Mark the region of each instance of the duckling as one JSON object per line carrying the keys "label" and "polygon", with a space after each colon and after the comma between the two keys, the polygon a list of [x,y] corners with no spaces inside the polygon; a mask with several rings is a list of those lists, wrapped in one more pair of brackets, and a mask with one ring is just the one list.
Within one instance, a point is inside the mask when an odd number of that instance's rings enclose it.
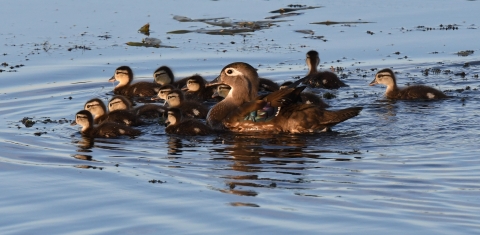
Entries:
{"label": "duckling", "polygon": [[175,89],[168,93],[166,103],[167,103],[169,108],[177,108],[181,110],[184,116],[194,118],[199,118],[203,119],[207,116],[208,110],[208,108],[202,104],[196,101],[192,100],[185,100],[184,95],[181,90]]}
{"label": "duckling", "polygon": [[183,118],[182,111],[177,108],[168,108],[168,118],[166,122],[167,127],[165,128],[165,132],[169,134],[188,135],[208,135],[213,133],[213,130],[209,127],[196,119],[187,118]]}
{"label": "duckling", "polygon": [[[358,115],[363,107],[355,107],[334,111],[329,111],[312,104],[300,104],[295,101],[301,92],[305,87],[282,89],[259,99],[257,96],[258,91],[259,77],[255,69],[249,64],[242,62],[236,62],[228,65],[223,68],[220,74],[212,83],[227,84],[232,88],[225,99],[221,101],[212,107],[207,116],[207,124],[211,126],[214,130],[227,130],[237,132],[250,132],[254,131],[279,133],[277,132],[297,133],[318,132],[327,130],[335,125]],[[251,120],[245,120],[245,116],[253,111],[261,109],[268,106],[277,107],[277,112],[269,120],[262,122],[256,122]]]}
{"label": "duckling", "polygon": [[206,82],[204,78],[199,75],[193,75],[193,76],[187,78],[186,86],[182,88],[186,100],[195,100],[199,102],[202,102],[207,101],[212,99],[212,94],[213,96],[214,91],[212,87],[206,87]]}
{"label": "duckling", "polygon": [[115,111],[124,110],[130,112],[134,115],[138,117],[144,117],[151,118],[162,117],[167,109],[162,106],[154,104],[144,104],[135,108],[133,108],[132,102],[125,96],[118,95],[111,98],[108,104],[109,110],[111,112]]}
{"label": "duckling", "polygon": [[189,78],[185,78],[175,82],[175,78],[173,73],[171,69],[167,66],[161,66],[155,70],[153,74],[154,80],[155,83],[160,85],[161,86],[168,84],[170,84],[179,89],[185,86],[188,79]]}
{"label": "duckling", "polygon": [[104,103],[101,99],[97,98],[93,98],[85,103],[84,109],[90,112],[94,117],[94,123],[99,124],[103,122],[113,122],[123,124],[129,126],[136,126],[141,125],[144,123],[138,119],[135,115],[126,110],[115,110],[108,113],[106,107]]}
{"label": "duckling", "polygon": [[78,124],[78,125],[82,126],[81,132],[83,136],[93,138],[97,137],[102,138],[112,138],[122,136],[128,136],[132,137],[140,135],[141,131],[118,123],[108,122],[104,122],[95,127],[93,117],[89,111],[85,110],[82,110],[76,113],[75,120],[70,124],[73,126]]}
{"label": "duckling", "polygon": [[302,78],[301,82],[311,87],[319,88],[332,89],[337,89],[341,87],[349,87],[345,83],[340,80],[336,74],[330,71],[318,71],[317,68],[320,62],[318,51],[312,50],[306,53],[306,63],[309,68],[309,71],[306,77]]}
{"label": "duckling", "polygon": [[402,88],[397,87],[396,78],[394,72],[390,69],[386,68],[381,70],[376,73],[375,78],[369,85],[373,86],[377,84],[382,84],[387,86],[385,96],[389,99],[411,100],[418,99],[423,99],[427,100],[436,99],[448,98],[449,97],[439,90],[428,86],[420,85],[415,85]]}
{"label": "duckling", "polygon": [[164,102],[167,98],[167,94],[171,91],[175,89],[176,89],[173,85],[169,84],[164,84],[166,85],[161,86],[157,95],[151,98],[153,100],[164,100]]}
{"label": "duckling", "polygon": [[120,95],[131,97],[137,96],[144,97],[149,97],[153,96],[157,94],[160,87],[158,84],[149,82],[137,82],[132,84],[133,78],[133,73],[132,69],[128,66],[119,66],[115,71],[114,75],[109,80],[109,82],[119,81],[119,83],[114,89],[114,93]]}
{"label": "duckling", "polygon": [[[322,108],[326,108],[331,107],[326,103],[317,95],[313,93],[304,91],[300,94],[301,98],[301,103],[309,104],[313,104],[318,106]],[[293,84],[293,82],[289,81],[288,82],[284,82],[280,87],[280,89],[285,89],[289,87],[289,86]]]}
{"label": "duckling", "polygon": [[218,102],[222,100],[227,96],[231,89],[231,87],[227,85],[222,84],[218,84],[220,85],[217,85],[214,93],[212,96],[212,98],[213,98],[218,101]]}

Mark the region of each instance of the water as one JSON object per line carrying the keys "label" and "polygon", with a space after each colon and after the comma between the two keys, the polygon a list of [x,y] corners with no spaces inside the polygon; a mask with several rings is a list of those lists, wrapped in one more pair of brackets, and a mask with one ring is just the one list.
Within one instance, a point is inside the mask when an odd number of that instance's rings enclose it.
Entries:
{"label": "water", "polygon": [[[192,7],[185,7],[186,1],[152,1],[136,2],[120,1],[113,5],[91,1],[6,2],[2,7],[1,60],[9,65],[1,67],[0,153],[0,230],[2,234],[153,234],[164,233],[187,234],[239,234],[264,232],[282,234],[349,234],[357,232],[372,234],[471,234],[480,232],[480,219],[478,142],[479,138],[479,61],[478,1],[346,1],[255,1],[200,1]],[[337,98],[326,100],[334,109],[356,106],[364,106],[361,115],[336,126],[333,133],[309,135],[215,135],[204,137],[167,136],[162,125],[142,127],[145,134],[135,139],[97,139],[93,142],[83,138],[69,123],[89,98],[110,98],[113,85],[107,82],[116,67],[129,64],[139,79],[150,80],[154,70],[163,64],[172,67],[177,78],[199,73],[209,79],[214,78],[227,63],[243,60],[258,68],[258,73],[279,83],[306,74],[305,53],[312,49],[319,51],[323,68],[343,67],[349,87],[334,92]],[[286,7],[289,3],[324,7],[301,11],[301,15],[279,19],[290,20],[246,35],[166,34],[176,30],[218,29],[200,22],[177,22],[174,15],[198,18],[228,17],[233,21],[252,21],[275,15],[267,12]],[[377,69],[391,67],[398,72],[399,84],[420,83],[446,90],[454,98],[436,102],[387,101],[383,98],[384,86],[368,87]],[[152,36],[175,48],[129,47],[126,42],[140,42],[145,36],[136,31],[149,22]],[[365,21],[374,23],[329,25],[309,23],[325,21]],[[327,41],[312,38],[294,30],[310,30]],[[459,30],[440,30],[441,25],[455,25]],[[36,122],[31,128],[22,123],[24,117]],[[458,52],[473,50],[471,55],[459,57]],[[310,89],[320,95],[327,91]],[[465,71],[465,76],[455,75]]]}

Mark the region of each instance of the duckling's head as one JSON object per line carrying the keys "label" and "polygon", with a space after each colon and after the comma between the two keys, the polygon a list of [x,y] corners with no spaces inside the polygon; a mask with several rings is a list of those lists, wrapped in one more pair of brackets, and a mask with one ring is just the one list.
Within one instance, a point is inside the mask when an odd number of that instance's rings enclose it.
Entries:
{"label": "duckling's head", "polygon": [[316,72],[317,70],[318,64],[319,66],[320,60],[319,54],[317,51],[313,50],[312,50],[308,52],[307,51],[306,58],[306,63],[309,68],[310,72],[308,73]]}
{"label": "duckling's head", "polygon": [[381,70],[376,73],[375,78],[375,79],[368,85],[373,86],[377,84],[382,84],[387,86],[388,87],[395,87],[396,85],[396,79],[394,73],[391,69],[387,68]]}
{"label": "duckling's head", "polygon": [[170,84],[172,84],[174,81],[174,76],[172,70],[167,66],[161,66],[155,70],[153,74],[154,82],[161,85]]}
{"label": "duckling's head", "polygon": [[105,114],[107,109],[104,103],[101,99],[97,98],[93,98],[85,103],[84,108],[86,110],[90,112],[96,118]]}
{"label": "duckling's head", "polygon": [[80,110],[82,111],[77,112],[75,116],[75,120],[71,123],[71,126],[78,125],[82,126],[82,132],[86,131],[88,129],[93,126],[93,117],[91,113],[89,111],[85,110]]}
{"label": "duckling's head", "polygon": [[222,84],[217,86],[215,92],[212,96],[212,98],[222,97],[225,98],[227,96],[231,89],[231,87],[227,85]]}
{"label": "duckling's head", "polygon": [[177,107],[181,105],[184,100],[184,95],[181,90],[177,89],[174,89],[167,94],[166,101],[167,102],[169,107]]}
{"label": "duckling's head", "polygon": [[119,87],[130,84],[133,79],[133,73],[132,69],[128,66],[120,66],[115,70],[114,75],[109,79],[109,83],[110,82],[118,81],[120,83],[116,86]]}
{"label": "duckling's head", "polygon": [[236,62],[228,65],[223,68],[219,76],[210,83],[217,84],[223,84],[232,87],[228,95],[234,97],[234,99],[239,100],[249,101],[254,100],[257,96],[259,85],[259,79],[258,74],[255,68],[248,64],[243,62]]}
{"label": "duckling's head", "polygon": [[132,104],[130,100],[124,96],[118,95],[113,97],[112,97],[108,103],[108,108],[110,112],[117,110],[129,110],[132,108]]}
{"label": "duckling's head", "polygon": [[166,85],[161,86],[158,91],[157,96],[152,97],[151,99],[154,100],[166,100],[167,96],[168,93],[173,90],[176,89],[173,85],[169,84],[164,84]]}
{"label": "duckling's head", "polygon": [[199,75],[194,75],[190,77],[189,77],[186,83],[186,90],[193,92],[196,92],[200,90],[205,87],[205,80]]}
{"label": "duckling's head", "polygon": [[168,111],[168,117],[165,123],[166,126],[174,125],[178,123],[182,120],[182,114],[180,109],[176,108],[169,108]]}

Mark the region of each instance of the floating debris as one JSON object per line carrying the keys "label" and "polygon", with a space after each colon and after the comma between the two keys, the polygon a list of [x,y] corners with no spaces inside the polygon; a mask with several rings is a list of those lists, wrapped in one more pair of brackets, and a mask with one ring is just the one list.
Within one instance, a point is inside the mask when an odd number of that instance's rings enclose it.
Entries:
{"label": "floating debris", "polygon": [[147,36],[150,36],[150,32],[149,27],[150,26],[148,22],[147,24],[146,24],[139,29],[138,32],[139,32]]}
{"label": "floating debris", "polygon": [[138,46],[147,47],[164,48],[176,48],[175,46],[171,46],[161,45],[161,40],[156,38],[151,37],[147,37],[147,38],[142,39],[142,42],[127,42],[126,44],[130,46]]}
{"label": "floating debris", "polygon": [[199,33],[213,35],[230,35],[243,34],[251,32],[254,32],[255,30],[247,28],[239,28],[235,29],[220,29],[208,30],[204,29],[192,30],[179,30],[167,32],[167,34],[178,34],[195,33]]}
{"label": "floating debris", "polygon": [[289,8],[281,8],[277,10],[271,11],[268,13],[282,13],[280,14],[296,11],[302,10],[306,10],[320,8],[323,6],[312,6],[300,5],[296,4],[298,5],[288,5]]}
{"label": "floating debris", "polygon": [[376,23],[374,22],[357,21],[351,21],[353,22],[347,21],[343,22],[329,21],[325,21],[321,22],[314,22],[309,24],[321,24],[325,25],[329,26],[327,25],[342,24],[361,24],[372,23]]}
{"label": "floating debris", "polygon": [[295,32],[306,34],[309,34],[314,35],[314,31],[312,30],[295,30]]}
{"label": "floating debris", "polygon": [[20,121],[25,125],[25,127],[29,128],[27,127],[31,127],[37,122],[33,121],[33,118],[25,117]]}
{"label": "floating debris", "polygon": [[68,48],[68,51],[71,51],[75,49],[86,50],[91,50],[91,48],[83,45],[80,46],[76,45],[74,47]]}
{"label": "floating debris", "polygon": [[192,19],[188,17],[176,15],[172,18],[180,22],[198,22],[213,21],[221,19],[225,19],[227,17],[210,18],[196,19]]}
{"label": "floating debris", "polygon": [[473,50],[466,50],[464,51],[460,51],[456,53],[458,56],[462,56],[464,57],[472,55],[474,52]]}
{"label": "floating debris", "polygon": [[283,18],[287,17],[296,16],[304,14],[305,13],[285,13],[287,14],[283,14],[267,17],[264,18],[267,19],[272,19]]}

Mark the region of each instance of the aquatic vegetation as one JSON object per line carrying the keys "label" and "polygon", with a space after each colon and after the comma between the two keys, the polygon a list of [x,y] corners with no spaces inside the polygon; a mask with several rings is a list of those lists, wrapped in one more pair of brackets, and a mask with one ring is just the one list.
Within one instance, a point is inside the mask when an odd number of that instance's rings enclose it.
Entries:
{"label": "aquatic vegetation", "polygon": [[148,23],[144,25],[137,31],[147,36],[150,36],[150,24]]}

